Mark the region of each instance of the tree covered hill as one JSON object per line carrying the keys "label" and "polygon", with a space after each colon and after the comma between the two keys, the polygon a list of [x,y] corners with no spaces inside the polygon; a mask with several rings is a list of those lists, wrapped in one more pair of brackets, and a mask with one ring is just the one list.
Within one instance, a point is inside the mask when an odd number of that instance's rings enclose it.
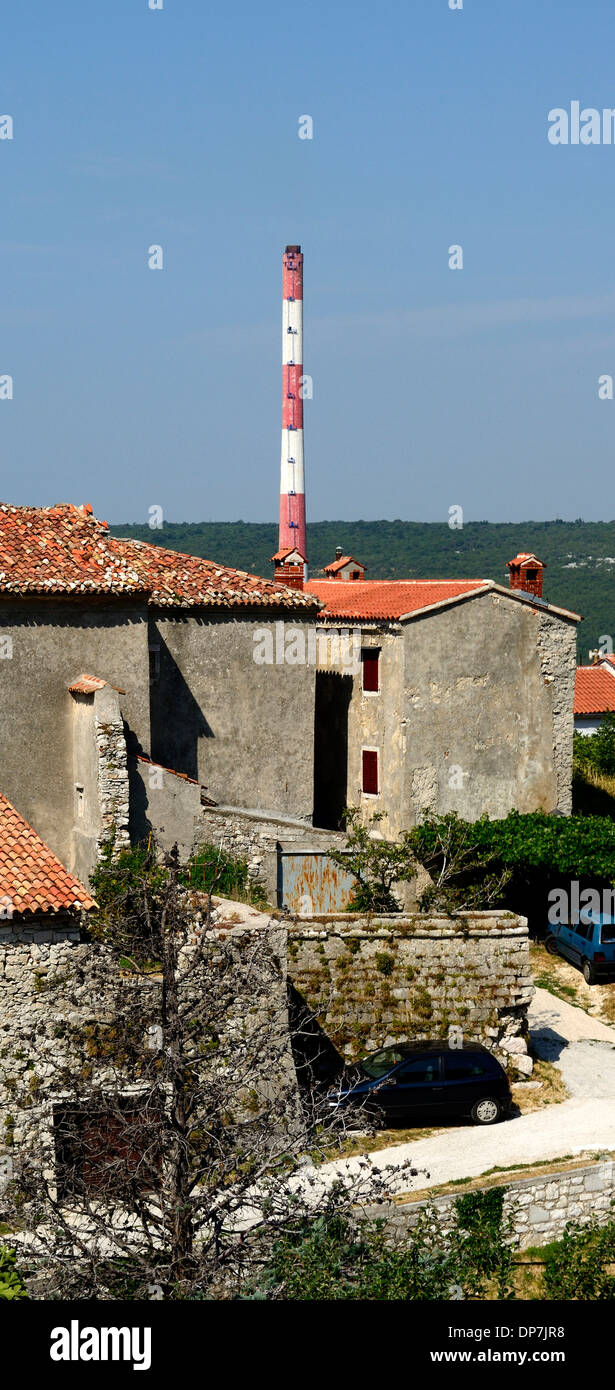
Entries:
{"label": "tree covered hill", "polygon": [[[547,564],[544,593],[548,601],[572,609],[584,617],[579,629],[580,656],[587,662],[589,648],[597,646],[604,634],[615,638],[615,522],[556,521],[517,523],[469,522],[461,529],[451,529],[446,523],[383,521],[331,521],[308,524],[308,544],[311,574],[315,577],[334,556],[337,544],[367,565],[367,578],[488,578],[508,584],[506,564],[519,550],[532,551]],[[120,524],[111,528],[113,534],[156,543],[252,573],[271,575],[270,558],[277,546],[277,524],[234,522],[168,522],[154,531],[147,525]]]}

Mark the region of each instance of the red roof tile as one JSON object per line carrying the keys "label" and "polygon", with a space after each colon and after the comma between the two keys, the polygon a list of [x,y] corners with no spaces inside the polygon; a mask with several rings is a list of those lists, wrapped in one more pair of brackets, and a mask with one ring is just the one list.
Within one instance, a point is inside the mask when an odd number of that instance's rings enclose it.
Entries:
{"label": "red roof tile", "polygon": [[305,587],[327,605],[320,617],[351,619],[398,619],[405,615],[475,592],[489,586],[489,580],[436,580],[370,581],[309,580]]}
{"label": "red roof tile", "polygon": [[611,710],[615,710],[615,676],[608,668],[596,665],[589,667],[578,667],[576,671],[574,703],[574,714],[579,716],[601,714]]}
{"label": "red roof tile", "polygon": [[9,898],[14,915],[50,913],[54,914],[95,907],[95,902],[83,885],[66,869],[28,823],[4,796],[0,793],[0,900]]}
{"label": "red roof tile", "polygon": [[324,567],[325,574],[336,573],[349,564],[354,564],[359,566],[362,571],[367,567],[350,555],[346,555],[339,558]]}
{"label": "red roof tile", "polygon": [[87,506],[60,505],[49,508],[16,507],[4,504],[0,506],[0,594],[80,594],[141,595],[154,605],[225,607],[234,606],[316,608],[315,599],[308,593],[197,557],[177,553],[146,542],[111,537],[106,522],[98,520]]}
{"label": "red roof tile", "polygon": [[71,693],[88,694],[92,694],[101,689],[106,685],[106,680],[85,674],[81,676],[68,687]]}

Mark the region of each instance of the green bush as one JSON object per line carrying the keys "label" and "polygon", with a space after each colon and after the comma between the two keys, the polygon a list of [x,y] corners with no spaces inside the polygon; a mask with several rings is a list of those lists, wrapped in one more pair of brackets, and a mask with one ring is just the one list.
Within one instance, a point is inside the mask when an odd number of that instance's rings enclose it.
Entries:
{"label": "green bush", "polygon": [[512,1219],[503,1217],[504,1187],[470,1194],[456,1201],[453,1231],[447,1236],[443,1236],[439,1219],[430,1207],[420,1210],[416,1224],[403,1239],[392,1241],[383,1220],[356,1221],[333,1208],[316,1219],[304,1218],[293,1232],[283,1234],[275,1244],[262,1276],[247,1289],[243,1296],[288,1301],[376,1301],[447,1300],[458,1297],[483,1298],[488,1288],[496,1287],[499,1298],[511,1298],[512,1253],[508,1242]]}
{"label": "green bush", "polygon": [[0,1244],[0,1300],[13,1301],[29,1297],[21,1275],[16,1266],[16,1257],[15,1252]]}
{"label": "green bush", "polygon": [[601,1227],[593,1220],[589,1225],[582,1226],[577,1222],[568,1223],[562,1240],[546,1250],[544,1277],[545,1297],[550,1300],[578,1301],[615,1299],[615,1277],[607,1267],[615,1262],[615,1221]]}
{"label": "green bush", "polygon": [[213,844],[202,844],[180,874],[180,883],[201,891],[214,892],[220,896],[241,901],[247,901],[257,906],[266,906],[267,902],[266,892],[261,884],[256,884],[250,879],[248,861],[244,858],[233,856]]}
{"label": "green bush", "polygon": [[609,776],[615,775],[615,712],[609,711],[604,716],[597,732],[591,736],[574,733],[574,760],[575,766],[581,769],[590,768],[599,773]]}

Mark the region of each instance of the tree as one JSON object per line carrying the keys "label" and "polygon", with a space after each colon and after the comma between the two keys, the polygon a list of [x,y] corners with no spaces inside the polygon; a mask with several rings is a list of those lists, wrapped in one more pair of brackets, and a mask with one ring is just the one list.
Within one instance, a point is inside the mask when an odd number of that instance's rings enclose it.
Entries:
{"label": "tree", "polygon": [[[305,1215],[335,1200],[338,1210],[385,1192],[391,1174],[367,1168],[334,1189],[318,1171],[317,1158],[340,1141],[339,1122],[333,1130],[326,1096],[314,1093],[301,1100],[291,1048],[286,993],[283,928],[276,924],[258,931],[215,922],[210,897],[183,886],[176,853],[160,864],[152,851],[125,851],[116,859],[107,854],[93,879],[100,908],[87,955],[91,976],[78,947],[76,967],[49,967],[44,998],[44,1018],[56,1021],[55,1070],[50,1087],[34,1095],[28,1141],[15,1151],[13,1177],[5,1193],[3,1219],[13,1224],[12,1242],[47,1279],[46,1297],[132,1298],[225,1297],[237,1290],[254,1260],[267,1254],[273,1241]],[[79,1001],[96,993],[96,1016],[83,1019]],[[53,1111],[52,1140],[42,1140],[44,1112]]]}
{"label": "tree", "polygon": [[357,810],[346,810],[344,822],[349,831],[345,850],[328,850],[328,856],[335,863],[353,874],[358,882],[347,910],[388,913],[399,911],[400,904],[393,891],[393,885],[415,877],[416,863],[408,855],[405,843],[394,843],[374,834],[374,829],[382,818],[381,814],[372,815],[368,825],[361,824]]}

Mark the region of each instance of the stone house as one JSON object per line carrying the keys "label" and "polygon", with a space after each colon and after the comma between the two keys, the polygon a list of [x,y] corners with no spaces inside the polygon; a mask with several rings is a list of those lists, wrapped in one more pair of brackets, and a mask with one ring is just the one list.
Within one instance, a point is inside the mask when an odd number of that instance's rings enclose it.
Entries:
{"label": "stone house", "polygon": [[0,509],[0,788],[67,866],[87,881],[104,827],[115,821],[121,834],[128,834],[127,783],[119,755],[122,738],[140,776],[142,809],[154,826],[168,814],[155,809],[165,788],[164,779],[144,773],[147,759],[183,779],[182,797],[190,786],[204,789],[207,800],[286,814],[310,824],[313,810],[313,749],[315,674],[313,665],[254,661],[255,633],[276,633],[285,622],[300,632],[313,628],[319,602],[308,593],[153,545],[114,538],[89,506],[17,507],[2,505]]}
{"label": "stone house", "polygon": [[511,809],[571,812],[572,748],[577,615],[546,603],[542,596],[542,567],[534,556],[522,555],[511,563],[511,588],[487,580],[442,580],[368,581],[352,557],[339,556],[330,578],[309,580],[305,588],[325,605],[318,619],[319,632],[330,637],[348,630],[360,635],[360,663],[358,671],[343,671],[335,660],[320,659],[317,682],[315,824],[336,826],[345,804],[359,807],[365,819],[380,812],[382,833],[394,837],[429,813],[455,812],[468,819],[505,816]]}

